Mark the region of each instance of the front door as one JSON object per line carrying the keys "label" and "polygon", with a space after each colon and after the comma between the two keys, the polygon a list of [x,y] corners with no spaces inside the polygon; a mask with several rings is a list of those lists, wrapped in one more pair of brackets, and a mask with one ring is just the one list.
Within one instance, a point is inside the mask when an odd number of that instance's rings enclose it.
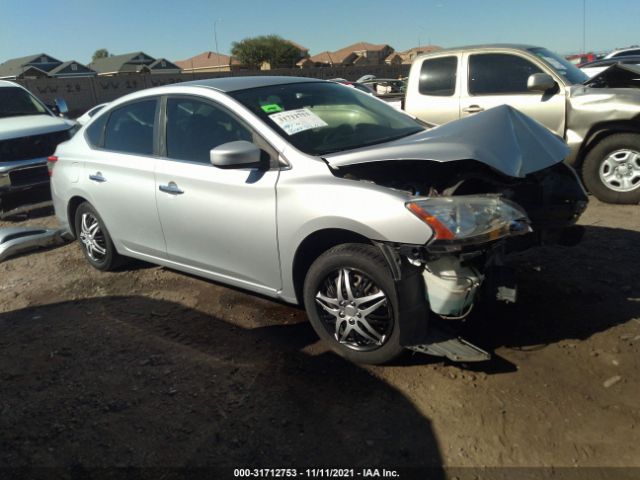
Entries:
{"label": "front door", "polygon": [[156,170],[156,194],[158,211],[166,242],[169,260],[188,267],[194,271],[225,282],[252,289],[273,293],[281,287],[276,225],[276,184],[279,173],[278,167],[268,170],[248,169],[221,169],[213,166],[209,159],[211,149],[224,143],[239,140],[254,141],[254,132],[223,107],[210,100],[197,97],[179,96],[166,98],[165,159],[158,160]]}
{"label": "front door", "polygon": [[527,86],[527,81],[530,75],[536,73],[546,73],[537,65],[523,56],[507,53],[474,53],[465,55],[467,68],[467,89],[462,94],[460,101],[460,112],[463,117],[501,105],[509,105],[530,116],[560,136],[564,136],[565,116],[565,95],[564,90],[561,86],[557,91],[545,93],[528,91]]}

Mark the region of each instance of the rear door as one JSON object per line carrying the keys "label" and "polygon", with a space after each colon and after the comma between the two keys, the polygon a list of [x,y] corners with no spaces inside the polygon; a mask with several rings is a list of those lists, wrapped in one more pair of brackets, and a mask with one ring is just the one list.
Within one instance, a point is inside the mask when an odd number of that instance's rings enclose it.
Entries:
{"label": "rear door", "polygon": [[426,122],[437,125],[443,124],[459,118],[460,85],[458,72],[461,55],[456,53],[435,57],[430,57],[423,60],[416,60],[412,68],[407,89],[406,112]]}
{"label": "rear door", "polygon": [[91,196],[90,201],[99,213],[112,237],[118,246],[134,252],[157,257],[165,257],[165,244],[157,213],[155,195],[155,182],[154,133],[160,100],[155,97],[131,102],[117,108],[96,120],[87,130],[85,137],[94,150],[85,159],[82,180],[83,189]]}
{"label": "rear door", "polygon": [[460,112],[463,117],[500,105],[507,104],[530,116],[560,136],[564,136],[565,114],[565,90],[561,87],[551,92],[532,92],[527,89],[527,81],[530,75],[536,73],[549,73],[539,62],[515,52],[479,52],[465,54],[463,59],[466,69],[464,86],[460,102]]}
{"label": "rear door", "polygon": [[[212,100],[194,96],[168,96],[165,102],[164,158],[158,160],[156,171],[156,192],[158,211],[166,241],[169,260],[191,268],[194,272],[240,286],[273,294],[281,286],[276,227],[276,183],[279,173],[276,162],[273,169],[220,169],[210,164],[209,153],[212,148],[231,141],[244,140],[255,142],[267,152],[269,148],[254,131],[223,106]],[[276,158],[275,152],[269,153]]]}

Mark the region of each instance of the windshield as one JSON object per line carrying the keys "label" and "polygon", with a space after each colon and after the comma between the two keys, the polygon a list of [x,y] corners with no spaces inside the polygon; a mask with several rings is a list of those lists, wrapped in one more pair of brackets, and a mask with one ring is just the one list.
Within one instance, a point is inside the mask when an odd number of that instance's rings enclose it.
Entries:
{"label": "windshield", "polygon": [[27,91],[18,87],[0,87],[0,118],[7,117],[27,115],[45,114],[49,114],[45,107],[34,97]]}
{"label": "windshield", "polygon": [[423,130],[422,126],[410,117],[397,111],[382,101],[355,89],[328,82],[310,82],[263,87],[230,93],[231,96],[240,102],[273,128],[298,149],[308,154],[321,156],[327,154],[386,142],[407,136]]}
{"label": "windshield", "polygon": [[589,77],[572,63],[560,56],[544,48],[531,48],[528,50],[541,59],[550,67],[570,84],[580,84],[586,81]]}

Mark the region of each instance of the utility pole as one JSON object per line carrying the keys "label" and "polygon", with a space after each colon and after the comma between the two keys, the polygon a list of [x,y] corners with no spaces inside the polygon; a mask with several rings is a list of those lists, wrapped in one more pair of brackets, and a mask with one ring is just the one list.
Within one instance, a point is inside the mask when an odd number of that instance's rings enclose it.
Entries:
{"label": "utility pole", "polygon": [[217,35],[217,31],[216,26],[217,20],[218,19],[214,20],[213,31],[214,29],[214,38],[216,54],[218,67],[220,66],[220,61],[218,44]]}
{"label": "utility pole", "polygon": [[582,49],[582,53],[586,53],[586,4],[586,0],[583,0],[583,30]]}

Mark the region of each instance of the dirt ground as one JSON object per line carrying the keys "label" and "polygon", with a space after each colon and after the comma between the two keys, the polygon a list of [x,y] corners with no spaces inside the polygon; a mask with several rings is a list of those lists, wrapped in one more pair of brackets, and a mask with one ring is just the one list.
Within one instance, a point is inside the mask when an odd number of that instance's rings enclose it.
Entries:
{"label": "dirt ground", "polygon": [[[62,466],[67,468],[225,465],[230,467],[345,466],[355,467],[394,466],[640,467],[640,207],[604,205],[593,198],[581,221],[587,233],[579,247],[546,247],[514,256],[520,280],[519,303],[502,308],[491,318],[479,311],[467,328],[466,337],[494,354],[490,363],[462,365],[416,354],[390,366],[364,367],[353,365],[327,351],[317,340],[302,310],[159,267],[136,263],[117,273],[101,273],[88,266],[75,243],[10,259],[0,264],[0,467]],[[24,225],[56,225],[50,209],[34,217],[0,222],[0,227]]]}

